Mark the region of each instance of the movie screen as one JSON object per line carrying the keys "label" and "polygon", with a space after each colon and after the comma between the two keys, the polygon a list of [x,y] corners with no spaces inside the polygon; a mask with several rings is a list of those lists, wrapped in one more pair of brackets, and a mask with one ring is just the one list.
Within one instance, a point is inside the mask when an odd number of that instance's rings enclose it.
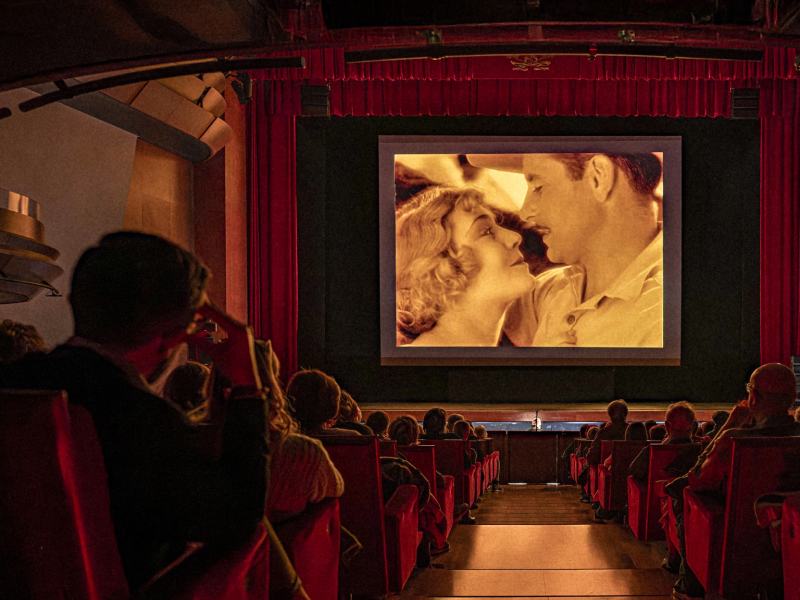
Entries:
{"label": "movie screen", "polygon": [[521,364],[680,364],[680,138],[610,138],[444,139],[381,137],[381,239],[382,357],[384,364]]}

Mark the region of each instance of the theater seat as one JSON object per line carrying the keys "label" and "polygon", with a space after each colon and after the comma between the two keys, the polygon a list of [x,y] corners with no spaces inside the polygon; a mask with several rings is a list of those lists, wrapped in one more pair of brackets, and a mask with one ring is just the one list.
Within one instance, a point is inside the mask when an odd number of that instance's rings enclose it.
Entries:
{"label": "theater seat", "polygon": [[82,407],[68,406],[66,396],[61,392],[39,391],[2,391],[0,395],[0,517],[0,570],[4,593],[8,598],[97,600],[128,598],[129,592],[118,551],[110,514],[106,474],[101,451],[90,415]]}
{"label": "theater seat", "polygon": [[800,493],[784,501],[782,513],[781,536],[782,562],[783,569],[784,595],[784,600],[800,600]]}
{"label": "theater seat", "polygon": [[[0,391],[0,527],[0,579],[4,598],[92,600],[126,599],[131,596],[123,571],[112,524],[104,460],[91,416],[82,408],[68,403],[64,392],[42,391]],[[242,547],[221,555],[194,545],[179,559],[151,580],[147,593],[176,600],[238,600],[264,598],[269,592],[268,543],[266,530],[262,525]]]}
{"label": "theater seat", "polygon": [[643,541],[652,541],[664,539],[664,530],[661,526],[663,483],[658,486],[656,482],[674,479],[674,474],[668,473],[666,469],[675,459],[679,452],[688,452],[687,460],[693,457],[695,460],[701,449],[701,444],[679,445],[651,444],[649,454],[648,478],[646,482],[639,482],[631,476],[627,477],[628,524],[636,538]]}
{"label": "theater seat", "polygon": [[732,439],[732,456],[724,505],[694,491],[690,488],[684,489],[684,519],[687,561],[708,593],[715,593],[724,597],[752,595],[780,585],[782,574],[780,558],[773,549],[768,531],[758,528],[753,507],[756,499],[763,494],[782,489],[789,477],[800,463],[800,437],[772,438],[752,438]]}
{"label": "theater seat", "polygon": [[647,445],[647,441],[602,441],[601,453],[611,458],[611,467],[607,467],[605,463],[598,465],[598,500],[602,509],[617,511],[624,509],[627,503],[627,475],[630,464],[639,452]]}
{"label": "theater seat", "polygon": [[461,440],[425,440],[425,443],[436,446],[436,455],[437,469],[444,474],[451,475],[454,479],[455,505],[457,506],[463,503],[467,503],[471,506],[475,503],[477,490],[476,481],[478,474],[476,464],[465,468],[465,456],[469,447],[468,442]]}
{"label": "theater seat", "polygon": [[341,529],[340,524],[339,499],[331,498],[309,507],[305,512],[281,523],[275,525],[275,529],[281,542],[304,585],[304,589],[312,600],[336,600],[338,589],[339,557]]}
{"label": "theater seat", "polygon": [[443,475],[444,486],[438,486],[436,472],[436,450],[435,446],[427,444],[420,445],[406,446],[399,446],[397,451],[422,472],[430,484],[431,493],[436,497],[445,516],[447,525],[446,536],[450,535],[454,522],[454,478],[449,475]]}
{"label": "theater seat", "polygon": [[408,565],[416,561],[416,545],[411,559],[411,540],[419,539],[418,532],[417,489],[413,486],[400,486],[384,506],[382,481],[379,462],[379,447],[377,438],[364,436],[328,436],[320,438],[333,462],[342,475],[345,483],[345,491],[340,501],[341,523],[356,536],[363,545],[363,549],[352,561],[349,572],[349,580],[342,582],[344,591],[363,596],[385,596],[391,591],[399,592],[410,574]]}
{"label": "theater seat", "polygon": [[395,440],[387,439],[379,439],[379,455],[386,457],[397,457],[397,443]]}

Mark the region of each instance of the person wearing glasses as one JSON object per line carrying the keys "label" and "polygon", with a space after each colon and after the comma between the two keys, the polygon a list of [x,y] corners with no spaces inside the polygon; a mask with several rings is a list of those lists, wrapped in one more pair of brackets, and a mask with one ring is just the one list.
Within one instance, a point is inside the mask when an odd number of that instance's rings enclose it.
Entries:
{"label": "person wearing glasses", "polygon": [[537,275],[535,287],[509,308],[503,330],[514,346],[577,347],[663,347],[663,246],[657,190],[662,174],[661,160],[653,153],[614,154],[598,153],[528,153],[524,154],[468,154],[467,159],[473,166],[524,174],[528,190],[518,215],[541,234],[549,262],[561,265]]}
{"label": "person wearing glasses", "polygon": [[[695,491],[709,493],[723,500],[726,487],[726,478],[731,467],[733,439],[745,437],[771,437],[800,436],[800,424],[788,413],[797,395],[795,375],[791,369],[781,363],[769,363],[759,367],[754,371],[745,387],[747,397],[733,407],[727,420],[719,429],[713,440],[700,455],[696,463],[686,475],[667,484],[667,491],[674,498],[680,498],[680,490],[688,485]],[[685,548],[683,548],[679,577],[674,587],[673,598],[688,598],[703,597],[705,591],[685,561]],[[683,523],[682,506],[680,500],[675,506],[681,541],[684,545],[682,527]]]}

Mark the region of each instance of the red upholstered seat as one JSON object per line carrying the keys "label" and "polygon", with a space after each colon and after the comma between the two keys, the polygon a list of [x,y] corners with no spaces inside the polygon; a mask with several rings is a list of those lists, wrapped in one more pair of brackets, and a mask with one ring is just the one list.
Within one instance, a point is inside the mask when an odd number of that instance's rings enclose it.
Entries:
{"label": "red upholstered seat", "polygon": [[389,457],[397,457],[397,443],[395,440],[387,439],[379,439],[379,450],[380,456]]}
{"label": "red upholstered seat", "polygon": [[649,452],[649,459],[648,478],[647,482],[638,482],[632,477],[628,477],[628,521],[635,538],[645,541],[651,541],[664,539],[664,530],[661,525],[662,511],[663,481],[672,479],[675,475],[667,473],[666,469],[675,459],[679,452],[689,452],[695,459],[701,450],[701,444],[677,445],[651,444]]}
{"label": "red upholstered seat", "polygon": [[598,465],[589,465],[588,492],[589,497],[594,501],[598,501]]}
{"label": "red upholstered seat", "polygon": [[310,598],[317,600],[336,600],[338,592],[339,555],[341,531],[340,524],[339,499],[332,498],[311,506],[303,513],[275,526],[276,531]]}
{"label": "red upholstered seat", "polygon": [[444,486],[437,486],[436,467],[436,450],[435,446],[427,444],[420,445],[398,447],[398,452],[419,469],[430,483],[431,492],[437,499],[445,516],[447,524],[446,536],[450,535],[454,522],[454,480],[452,476],[444,475]]}
{"label": "red upholstered seat", "polygon": [[782,513],[781,534],[782,561],[783,565],[784,595],[784,600],[800,600],[800,493],[784,501]]}
{"label": "red upholstered seat", "polygon": [[[50,391],[2,391],[0,395],[0,497],[0,576],[3,592],[8,598],[96,600],[122,599],[130,596],[117,548],[111,516],[104,460],[91,416],[83,408],[68,404],[64,393]],[[269,590],[269,546],[266,529],[262,526],[245,545],[223,556],[201,551],[186,552],[183,563],[176,560],[149,589],[169,590],[168,596],[177,600],[226,600],[267,597]]]}
{"label": "red upholstered seat", "polygon": [[684,492],[684,520],[687,561],[708,593],[715,593],[725,597],[754,594],[764,587],[774,586],[782,577],[780,557],[774,551],[767,531],[757,526],[753,507],[755,499],[764,494],[782,488],[784,478],[797,469],[800,459],[800,437],[772,438],[753,437],[733,439],[732,456],[724,505],[694,492],[688,487]]}
{"label": "red upholstered seat", "polygon": [[477,469],[475,465],[465,468],[465,458],[468,447],[468,442],[460,440],[425,440],[425,444],[430,444],[436,446],[436,457],[437,469],[444,474],[450,475],[454,478],[455,506],[463,503],[474,504],[476,497],[476,488]]}
{"label": "red upholstered seat", "polygon": [[416,488],[412,486],[400,486],[384,508],[382,481],[379,462],[378,438],[363,436],[329,436],[321,438],[332,460],[344,478],[346,491],[340,500],[341,523],[357,537],[364,547],[351,564],[349,573],[351,580],[343,584],[356,595],[385,595],[392,591],[400,591],[408,577],[405,570],[416,561],[416,545],[411,555],[410,539],[419,540],[417,533],[418,518]]}
{"label": "red upholstered seat", "polygon": [[647,441],[601,441],[602,453],[611,457],[611,468],[602,463],[598,466],[598,500],[602,508],[606,510],[621,510],[627,505],[627,475],[630,464],[639,452],[647,445]]}
{"label": "red upholstered seat", "polygon": [[7,597],[39,599],[68,598],[82,600],[128,598],[129,592],[117,549],[110,513],[105,467],[90,415],[80,407],[68,406],[66,395],[60,392],[6,392],[0,394],[0,498],[0,568],[2,572],[3,592]]}

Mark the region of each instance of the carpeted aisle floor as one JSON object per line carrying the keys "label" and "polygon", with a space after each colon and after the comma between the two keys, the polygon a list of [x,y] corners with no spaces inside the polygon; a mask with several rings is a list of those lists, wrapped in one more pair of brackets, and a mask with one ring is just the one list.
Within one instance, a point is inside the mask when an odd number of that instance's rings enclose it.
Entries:
{"label": "carpeted aisle floor", "polygon": [[613,598],[661,600],[669,597],[673,579],[660,568],[663,545],[638,542],[622,524],[594,524],[590,507],[578,501],[578,492],[574,486],[503,486],[498,493],[487,492],[475,514],[479,523],[474,526],[457,526],[450,537],[451,551],[435,559],[434,568],[415,571],[400,599],[428,598],[560,598]]}

